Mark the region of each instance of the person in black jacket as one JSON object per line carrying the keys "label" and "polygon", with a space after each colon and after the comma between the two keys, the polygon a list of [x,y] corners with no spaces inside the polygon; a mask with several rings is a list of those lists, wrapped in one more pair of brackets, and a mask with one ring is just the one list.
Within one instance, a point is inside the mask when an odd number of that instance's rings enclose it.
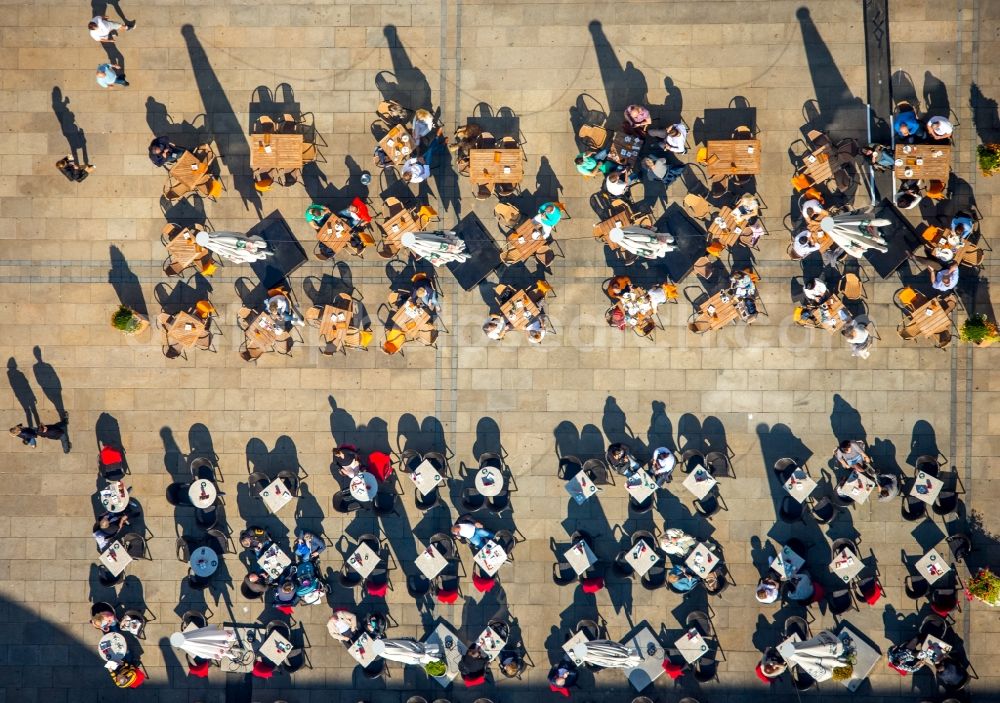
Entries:
{"label": "person in black jacket", "polygon": [[484,676],[488,660],[477,644],[473,644],[468,647],[466,654],[460,660],[458,665],[459,671],[464,679],[474,680]]}
{"label": "person in black jacket", "polygon": [[151,141],[148,152],[150,159],[155,166],[172,166],[179,158],[184,151],[170,142],[167,137],[161,136]]}
{"label": "person in black jacket", "polygon": [[570,688],[577,684],[578,674],[576,665],[567,660],[564,660],[553,666],[548,675],[548,682],[553,686],[561,688]]}

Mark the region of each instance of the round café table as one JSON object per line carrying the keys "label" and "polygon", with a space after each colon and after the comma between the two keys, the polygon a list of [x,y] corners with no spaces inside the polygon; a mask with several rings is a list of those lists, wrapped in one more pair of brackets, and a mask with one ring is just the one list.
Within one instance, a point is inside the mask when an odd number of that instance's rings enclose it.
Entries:
{"label": "round caf\u00e9 table", "polygon": [[112,513],[117,514],[123,512],[127,507],[129,503],[129,495],[127,487],[120,481],[109,482],[106,487],[99,492],[99,497],[101,502],[105,509]]}
{"label": "round caf\u00e9 table", "polygon": [[503,490],[505,485],[505,481],[503,475],[498,469],[488,466],[479,470],[475,476],[475,487],[480,494],[486,497],[491,497],[499,495]]}
{"label": "round caf\u00e9 table", "polygon": [[193,573],[198,576],[203,578],[208,577],[216,572],[219,563],[218,556],[215,551],[208,547],[203,546],[194,550],[191,554],[190,565]]}
{"label": "round caf\u00e9 table", "polygon": [[378,488],[377,480],[374,475],[368,472],[361,472],[351,480],[349,490],[352,497],[361,502],[370,502],[374,497]]}
{"label": "round caf\u00e9 table", "polygon": [[125,658],[128,652],[127,642],[124,636],[118,632],[109,632],[100,639],[98,646],[101,656],[107,661],[122,662]]}
{"label": "round caf\u00e9 table", "polygon": [[205,479],[199,479],[192,482],[188,494],[191,502],[195,508],[205,509],[211,507],[215,503],[217,496],[217,489],[215,485],[212,481]]}

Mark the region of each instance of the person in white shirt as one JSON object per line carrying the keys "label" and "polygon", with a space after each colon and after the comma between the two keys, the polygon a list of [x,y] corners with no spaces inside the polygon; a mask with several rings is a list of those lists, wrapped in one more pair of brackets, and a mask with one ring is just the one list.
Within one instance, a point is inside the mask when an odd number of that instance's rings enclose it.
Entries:
{"label": "person in white shirt", "polygon": [[420,157],[414,157],[406,161],[402,168],[402,178],[404,182],[416,184],[425,181],[430,175],[430,168]]}
{"label": "person in white shirt", "polygon": [[792,253],[796,258],[803,259],[812,253],[819,250],[819,245],[814,243],[807,232],[804,231],[796,234],[792,241]]}
{"label": "person in white shirt", "polygon": [[804,219],[809,220],[817,221],[826,215],[826,211],[822,203],[818,200],[813,198],[805,201],[801,204],[801,214]]}
{"label": "person in white shirt", "polygon": [[415,142],[419,144],[421,140],[435,132],[434,117],[427,109],[419,109],[415,112],[412,127],[412,136]]}
{"label": "person in white shirt", "polygon": [[828,289],[824,282],[820,278],[816,278],[803,288],[803,293],[806,299],[814,303],[820,303],[828,295]]}
{"label": "person in white shirt", "polygon": [[608,193],[613,196],[619,197],[625,194],[629,186],[627,175],[619,171],[613,171],[606,176],[604,186]]}
{"label": "person in white shirt", "polygon": [[929,273],[933,289],[943,292],[948,292],[952,290],[957,286],[959,279],[959,268],[958,264],[952,264],[950,267],[944,268],[936,272],[929,268]]}
{"label": "person in white shirt", "polygon": [[687,150],[686,140],[688,132],[687,128],[682,122],[669,126],[665,131],[665,136],[663,144],[666,149],[674,153],[684,154]]}
{"label": "person in white shirt", "polygon": [[678,528],[667,528],[660,537],[659,542],[660,549],[665,553],[672,556],[684,557],[692,550],[697,543],[696,539]]}
{"label": "person in white shirt", "polygon": [[112,21],[108,17],[97,15],[89,22],[88,27],[91,37],[96,41],[103,43],[114,43],[116,40],[114,35],[124,28],[127,32],[134,26],[134,22],[126,25]]}
{"label": "person in white shirt", "polygon": [[[667,447],[658,447],[653,453],[649,466],[657,483],[665,483],[670,481],[672,473],[676,463],[676,456]],[[657,305],[653,299],[653,289],[650,289],[650,296],[651,302],[654,302],[654,310]]]}
{"label": "person in white shirt", "polygon": [[953,125],[945,118],[940,116],[936,116],[930,118],[927,122],[927,132],[929,137],[934,140],[949,140],[953,133]]}
{"label": "person in white shirt", "polygon": [[356,616],[348,610],[338,610],[329,618],[327,625],[328,633],[333,639],[347,643],[351,641],[358,630],[358,621]]}
{"label": "person in white shirt", "polygon": [[776,602],[780,596],[780,586],[777,580],[770,577],[765,577],[759,580],[755,593],[755,597],[759,603],[770,604]]}
{"label": "person in white shirt", "polygon": [[484,528],[482,523],[474,520],[470,515],[467,514],[460,517],[456,523],[452,526],[451,531],[452,535],[469,541],[472,546],[479,550],[488,541],[493,538],[494,534],[490,531]]}
{"label": "person in white shirt", "polygon": [[870,334],[866,326],[853,320],[849,325],[846,326],[842,333],[845,339],[852,347],[852,355],[857,357],[868,358],[869,354],[870,338]]}
{"label": "person in white shirt", "polygon": [[286,296],[280,294],[271,297],[265,301],[265,309],[274,319],[289,322],[299,326],[304,326],[304,322],[292,309],[289,301]]}
{"label": "person in white shirt", "polygon": [[510,327],[509,323],[505,320],[499,317],[491,317],[483,326],[483,331],[489,339],[498,341],[503,339]]}

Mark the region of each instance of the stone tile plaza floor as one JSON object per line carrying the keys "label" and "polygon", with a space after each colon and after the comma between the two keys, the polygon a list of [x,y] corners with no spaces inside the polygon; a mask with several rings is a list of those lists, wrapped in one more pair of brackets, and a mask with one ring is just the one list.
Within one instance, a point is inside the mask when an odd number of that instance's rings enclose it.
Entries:
{"label": "stone tile plaza floor", "polygon": [[[929,606],[903,594],[906,564],[980,516],[971,564],[1000,566],[997,459],[1000,454],[1000,385],[995,352],[956,341],[946,350],[898,338],[894,292],[917,275],[912,265],[867,283],[869,314],[882,334],[868,359],[854,359],[840,337],[793,325],[791,283],[803,268],[784,254],[790,238],[781,223],[793,203],[788,150],[807,122],[850,133],[869,92],[863,4],[852,0],[544,2],[460,0],[436,2],[120,2],[137,27],[119,38],[130,87],[101,89],[93,76],[106,54],[85,30],[91,10],[82,2],[38,0],[3,8],[0,160],[0,343],[10,382],[0,396],[9,426],[34,413],[52,423],[60,406],[70,413],[70,453],[43,439],[33,451],[11,437],[0,460],[0,703],[84,701],[405,701],[412,695],[461,701],[557,700],[545,682],[567,631],[581,619],[602,618],[616,641],[645,621],[671,645],[690,610],[709,608],[724,656],[716,682],[661,678],[643,694],[664,702],[691,696],[702,702],[796,697],[788,676],[769,689],[753,675],[763,647],[777,645],[784,618],[804,609],[758,604],[752,591],[766,564],[766,546],[793,535],[809,544],[813,573],[830,588],[828,541],[852,536],[876,562],[887,596],[841,617],[882,651],[913,636]],[[376,310],[389,291],[386,262],[374,254],[319,262],[303,212],[312,200],[340,206],[366,192],[381,209],[379,173],[366,189],[358,175],[371,167],[373,111],[384,96],[439,109],[446,135],[486,109],[522,137],[526,160],[523,205],[560,200],[572,217],[555,235],[565,254],[545,276],[557,294],[545,307],[558,333],[533,346],[518,332],[497,343],[482,334],[497,274],[481,289],[463,290],[445,268],[439,271],[446,327],[436,349],[407,344],[404,357],[383,355]],[[616,125],[625,105],[636,101],[681,114],[689,126],[739,95],[755,109],[763,151],[757,184],[768,234],[752,254],[768,316],[698,337],[688,331],[689,301],[660,308],[664,328],[650,341],[606,326],[603,281],[620,270],[593,236],[590,197],[601,184],[578,174],[573,163],[580,106],[603,105]],[[210,609],[212,623],[268,621],[278,614],[238,592],[245,568],[233,554],[205,594],[181,586],[188,568],[174,557],[176,535],[198,533],[190,510],[172,508],[163,497],[185,457],[215,452],[221,468],[227,525],[236,533],[255,520],[284,536],[303,525],[331,538],[382,530],[397,563],[385,602],[397,625],[391,636],[421,638],[442,618],[469,641],[494,616],[514,618],[533,664],[520,682],[493,673],[486,687],[442,689],[418,670],[391,664],[389,679],[368,682],[324,628],[332,607],[356,606],[361,595],[334,583],[328,604],[294,609],[309,638],[311,669],[251,682],[213,669],[207,679],[191,678],[168,640],[184,611]],[[165,359],[157,330],[129,339],[109,327],[120,300],[156,316],[180,279],[165,277],[160,232],[167,220],[208,220],[216,230],[244,232],[275,212],[284,218],[309,257],[290,277],[298,301],[308,301],[307,278],[350,276],[372,314],[377,341],[369,351],[322,357],[311,327],[289,357],[268,353],[255,366],[240,359],[237,279],[254,274],[232,263],[190,282],[216,306],[223,334],[216,354],[195,350],[185,359]],[[976,168],[976,144],[1000,141],[1000,3],[989,0],[892,1],[877,31],[890,42],[890,72],[909,80],[920,103],[955,112],[953,176],[979,207],[983,237],[996,242],[1000,186]],[[807,460],[817,479],[840,438],[865,438],[880,469],[912,475],[915,456],[940,450],[964,489],[958,515],[904,522],[898,501],[855,506],[830,525],[784,525],[776,515],[783,492],[770,467],[784,455]],[[419,545],[454,522],[463,481],[458,466],[502,446],[516,481],[511,514],[482,518],[490,527],[515,527],[525,539],[499,573],[500,587],[481,595],[466,576],[456,604],[418,604],[405,589]],[[594,534],[602,560],[612,559],[620,533],[666,525],[718,542],[736,585],[717,598],[682,596],[614,576],[596,596],[552,581],[553,541],[564,546],[577,528]],[[653,448],[705,441],[732,449],[734,477],[719,481],[727,509],[709,521],[697,516],[679,480],[660,492],[653,512],[631,516],[621,481],[578,508],[557,476],[559,455],[595,456],[625,438],[644,460]],[[454,455],[445,506],[422,517],[406,477],[400,517],[334,514],[331,449],[344,441],[366,450],[450,450]],[[98,438],[120,435],[132,473],[126,482],[145,510],[152,560],[132,564],[117,596],[97,584],[93,526]],[[326,143],[300,184],[258,195],[250,184],[247,132],[256,88],[283,86]],[[88,624],[91,601],[109,599],[154,613],[140,650],[151,679],[136,692],[115,689],[96,651],[100,634]],[[147,160],[146,144],[159,135],[214,142],[226,191],[216,202],[195,197],[180,207],[160,203],[165,174]],[[963,598],[953,626],[980,678],[969,687],[976,700],[1000,700],[1000,619],[994,610]],[[481,202],[447,162],[412,192],[439,212],[446,227],[474,212],[497,239],[493,198]],[[248,495],[247,471],[288,465],[308,472],[297,505],[272,518]],[[941,700],[929,671],[901,678],[881,658],[856,699]],[[575,701],[626,701],[636,695],[619,671],[584,673]],[[52,168],[74,134],[81,129],[95,173],[78,185]],[[968,304],[996,319],[988,288],[998,275],[997,254],[991,252],[954,318],[961,325]],[[818,700],[852,695],[830,680],[800,696]],[[656,213],[681,202],[687,190],[680,179],[655,203]],[[835,626],[835,618],[814,605],[812,632]],[[344,559],[330,547],[320,563],[336,573]],[[473,571],[469,550],[459,546],[467,575]],[[678,288],[699,285],[692,273]]]}

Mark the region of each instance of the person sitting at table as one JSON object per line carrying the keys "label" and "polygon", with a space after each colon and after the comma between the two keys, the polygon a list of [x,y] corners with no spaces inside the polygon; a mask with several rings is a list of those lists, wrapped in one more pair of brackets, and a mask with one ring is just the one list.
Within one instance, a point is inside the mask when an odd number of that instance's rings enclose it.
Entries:
{"label": "person sitting at table", "polygon": [[171,143],[168,138],[164,136],[160,136],[151,141],[148,148],[148,154],[151,161],[156,167],[166,167],[173,166],[184,152],[184,150]]}
{"label": "person sitting at table", "polygon": [[793,237],[792,242],[791,253],[794,258],[800,259],[804,259],[810,254],[819,250],[820,246],[814,242],[808,231],[801,231]]}
{"label": "person sitting at table", "polygon": [[774,647],[769,647],[764,652],[759,667],[762,674],[768,678],[777,678],[787,670],[787,664]]}
{"label": "person sitting at table", "polygon": [[651,115],[648,109],[641,105],[632,104],[627,107],[624,112],[624,119],[622,128],[627,134],[634,135],[645,136],[648,128],[652,122]]}
{"label": "person sitting at table", "polygon": [[843,468],[848,469],[862,468],[871,465],[871,458],[865,451],[864,442],[846,439],[840,442],[834,453],[834,458]]}
{"label": "person sitting at table", "polygon": [[801,214],[804,220],[811,222],[820,222],[828,213],[823,204],[818,198],[810,198],[803,201],[800,207]]}
{"label": "person sitting at table", "polygon": [[476,643],[472,643],[468,648],[466,652],[459,661],[458,666],[459,671],[463,679],[474,680],[478,679],[484,676],[486,671],[486,667],[489,660]]}
{"label": "person sitting at table", "polygon": [[751,274],[747,271],[737,271],[732,274],[730,284],[734,291],[736,298],[752,298],[756,292],[756,288]]}
{"label": "person sitting at table", "polygon": [[110,545],[123,526],[129,523],[127,515],[120,515],[108,512],[100,516],[93,526],[92,534],[97,544],[99,552],[103,552]]}
{"label": "person sitting at table", "polygon": [[551,686],[559,688],[567,689],[577,685],[578,673],[576,665],[572,662],[564,659],[552,667],[548,673],[547,680]]}
{"label": "person sitting at table", "polygon": [[140,665],[137,661],[135,665],[127,663],[120,663],[113,669],[108,670],[116,687],[121,688],[138,688],[144,683],[146,676],[140,667]]}
{"label": "person sitting at table", "polygon": [[496,315],[492,315],[483,326],[483,332],[488,338],[497,341],[501,341],[512,327],[508,321],[500,316]]}
{"label": "person sitting at table", "polygon": [[451,533],[454,537],[467,541],[478,550],[488,541],[493,538],[494,533],[484,528],[482,523],[475,520],[471,514],[466,514],[459,517],[455,524],[451,528]]}
{"label": "person sitting at table", "polygon": [[962,683],[966,677],[966,671],[961,667],[949,656],[945,655],[934,665],[938,683],[947,686],[956,686]]}
{"label": "person sitting at table", "polygon": [[787,598],[793,601],[800,602],[808,600],[813,596],[815,589],[810,575],[804,571],[800,571],[788,579],[787,594]]}
{"label": "person sitting at table", "polygon": [[296,585],[293,579],[288,577],[278,585],[274,595],[274,603],[278,606],[292,606],[296,605],[298,601],[298,597],[296,593]]}
{"label": "person sitting at table", "polygon": [[932,288],[942,292],[948,292],[954,289],[957,285],[959,281],[959,266],[956,262],[947,267],[943,267],[936,271],[928,267]]}
{"label": "person sitting at table", "polygon": [[916,114],[911,110],[907,110],[896,115],[893,119],[893,127],[898,137],[912,143],[915,138],[923,138],[926,134],[925,130],[917,118]]}
{"label": "person sitting at table", "polygon": [[761,578],[758,583],[755,592],[755,596],[758,602],[765,604],[770,604],[776,602],[780,596],[780,582],[772,576],[768,575]]}
{"label": "person sitting at table", "polygon": [[540,318],[537,318],[533,320],[525,327],[526,335],[528,342],[534,344],[540,344],[546,335],[546,331]]}
{"label": "person sitting at table", "polygon": [[609,152],[609,148],[605,148],[598,151],[584,151],[579,153],[575,159],[574,162],[579,173],[586,176],[592,176],[598,171],[605,173],[616,169],[617,165],[613,162],[607,160]]}
{"label": "person sitting at table", "polygon": [[689,591],[696,587],[698,583],[697,577],[685,567],[680,565],[674,565],[668,570],[667,577],[667,583],[671,589],[677,592],[684,593]]}
{"label": "person sitting at table", "polygon": [[687,146],[686,141],[688,134],[688,128],[682,123],[677,123],[669,126],[665,129],[661,130],[655,129],[648,129],[647,132],[650,136],[658,137],[662,139],[661,145],[663,149],[675,153],[682,154],[687,151]]}
{"label": "person sitting at table", "polygon": [[410,184],[418,184],[424,182],[429,178],[431,171],[430,167],[422,157],[412,157],[405,162],[401,168],[401,177],[404,182]]}
{"label": "person sitting at table", "polygon": [[819,304],[827,297],[829,292],[827,287],[821,278],[814,278],[803,287],[803,294],[807,301],[815,304]]}
{"label": "person sitting at table", "polygon": [[243,587],[248,593],[261,595],[267,592],[271,586],[267,574],[251,572],[244,576]]}
{"label": "person sitting at table", "polygon": [[510,678],[516,677],[522,672],[525,667],[524,659],[516,649],[506,648],[500,652],[498,658],[499,666],[504,675]]}
{"label": "person sitting at table", "polygon": [[550,235],[552,230],[558,223],[561,220],[562,212],[560,208],[556,203],[550,202],[546,202],[539,207],[537,215],[532,219],[541,225],[546,236]]}
{"label": "person sitting at table", "polygon": [[352,204],[346,208],[338,212],[338,215],[346,220],[352,229],[356,229],[367,223],[361,216],[356,205]]}
{"label": "person sitting at table", "polygon": [[944,117],[940,116],[934,116],[927,120],[926,125],[927,136],[932,140],[938,141],[949,140],[953,133],[954,128],[951,122]]}
{"label": "person sitting at table", "polygon": [[265,300],[265,309],[269,315],[277,321],[291,323],[300,326],[304,326],[304,322],[295,312],[291,307],[290,302],[286,295],[282,294],[277,294]]}
{"label": "person sitting at table", "polygon": [[842,331],[842,335],[845,339],[852,349],[852,356],[863,358],[868,358],[871,344],[871,337],[867,326],[853,319]]}
{"label": "person sitting at table", "polygon": [[373,163],[376,168],[383,169],[390,169],[394,167],[394,163],[392,159],[380,145],[376,144],[373,153]]}
{"label": "person sitting at table", "polygon": [[254,526],[249,526],[241,532],[239,539],[241,546],[245,549],[251,550],[258,555],[264,552],[270,545],[273,540],[264,528]]}
{"label": "person sitting at table", "polygon": [[294,532],[295,540],[293,544],[293,550],[298,560],[303,561],[317,558],[326,548],[325,542],[319,537],[313,533],[297,527]]}
{"label": "person sitting at table", "polygon": [[685,168],[685,164],[679,164],[669,165],[666,159],[662,157],[646,156],[640,164],[640,169],[645,175],[646,180],[662,182],[664,186],[668,186],[674,182],[683,172]]}
{"label": "person sitting at table", "polygon": [[612,171],[607,174],[604,183],[605,190],[611,195],[615,197],[623,196],[634,183],[638,182],[639,177],[632,172],[631,169],[625,169]]}
{"label": "person sitting at table", "polygon": [[316,203],[312,203],[307,208],[304,215],[305,219],[314,229],[318,231],[331,215],[332,211],[326,206]]}
{"label": "person sitting at table", "polygon": [[363,470],[356,447],[347,444],[339,446],[333,450],[332,454],[334,463],[338,465],[340,473],[349,478],[354,478]]}
{"label": "person sitting at table", "polygon": [[456,168],[461,173],[467,173],[470,166],[470,151],[475,148],[482,131],[481,127],[476,124],[468,124],[456,129],[454,135],[453,142],[448,144],[448,149],[456,156]]}
{"label": "person sitting at table", "polygon": [[438,315],[441,311],[438,292],[430,285],[420,285],[413,291],[413,297],[433,315]]}
{"label": "person sitting at table", "polygon": [[974,222],[971,216],[965,212],[958,212],[952,219],[950,225],[953,232],[960,237],[963,241],[968,239],[973,234],[974,228]]}
{"label": "person sitting at table", "polygon": [[419,145],[424,139],[430,135],[434,135],[439,131],[435,129],[435,122],[432,113],[425,109],[417,109],[414,115],[411,130],[412,137],[416,145]]}
{"label": "person sitting at table", "polygon": [[649,469],[654,479],[659,486],[668,483],[672,480],[672,472],[676,464],[676,455],[666,447],[660,447],[655,449],[649,463]]}
{"label": "person sitting at table", "polygon": [[625,476],[629,476],[642,466],[639,463],[631,453],[629,449],[625,444],[618,442],[610,445],[606,452],[606,461],[611,468],[621,475]]}
{"label": "person sitting at table", "polygon": [[659,548],[666,554],[672,556],[685,557],[696,546],[697,542],[695,538],[678,528],[666,528],[659,539]]}
{"label": "person sitting at table", "polygon": [[896,476],[889,474],[879,474],[876,478],[879,491],[877,500],[880,502],[888,502],[899,495],[899,482]]}
{"label": "person sitting at table", "polygon": [[860,154],[868,158],[875,169],[881,171],[892,171],[895,165],[895,159],[892,147],[887,145],[875,144],[874,143],[860,149]]}
{"label": "person sitting at table", "polygon": [[90,621],[91,625],[102,632],[107,633],[117,629],[119,624],[116,616],[113,610],[109,609],[103,609],[93,615]]}
{"label": "person sitting at table", "polygon": [[923,660],[919,658],[918,653],[915,649],[911,648],[910,643],[905,643],[891,646],[887,649],[886,656],[888,665],[902,675],[918,672],[923,665]]}
{"label": "person sitting at table", "polygon": [[344,609],[337,609],[329,619],[327,623],[327,630],[332,639],[346,643],[352,642],[358,633],[358,621],[356,615],[348,610]]}
{"label": "person sitting at table", "polygon": [[919,182],[915,180],[906,180],[901,183],[895,197],[895,203],[897,207],[902,210],[909,210],[914,208],[922,201],[923,197],[920,192]]}

